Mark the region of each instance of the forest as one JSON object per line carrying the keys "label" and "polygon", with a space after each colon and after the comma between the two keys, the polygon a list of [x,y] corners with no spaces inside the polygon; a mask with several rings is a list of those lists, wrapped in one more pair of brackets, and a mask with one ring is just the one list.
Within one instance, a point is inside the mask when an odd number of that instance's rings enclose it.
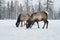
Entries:
{"label": "forest", "polygon": [[17,19],[18,15],[22,13],[25,14],[23,13],[27,13],[31,14],[35,12],[38,12],[43,10],[47,10],[49,12],[48,19],[60,19],[60,7],[57,13],[56,10],[54,8],[54,0],[47,0],[43,2],[43,5],[41,1],[43,0],[37,0],[39,1],[34,4],[32,3],[34,3],[33,0],[27,0],[23,2],[25,3],[21,3],[21,2],[16,0],[14,1],[15,0],[7,1],[7,2],[4,0],[0,0],[0,19],[4,19],[2,20],[7,19]]}

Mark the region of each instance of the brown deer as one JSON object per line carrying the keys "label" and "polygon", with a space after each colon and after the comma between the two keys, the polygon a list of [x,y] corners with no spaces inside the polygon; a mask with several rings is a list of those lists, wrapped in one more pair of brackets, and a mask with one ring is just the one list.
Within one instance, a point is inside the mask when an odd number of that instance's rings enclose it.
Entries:
{"label": "brown deer", "polygon": [[[46,11],[40,11],[42,12],[37,12],[33,13],[27,21],[26,24],[26,28],[31,28],[34,23],[37,22],[38,27],[39,29],[39,24],[38,23],[39,21],[43,21],[44,23],[43,28],[44,30],[45,24],[47,29],[48,27],[48,21],[47,20],[48,16],[48,12]],[[47,25],[46,26],[46,24],[47,24]]]}
{"label": "brown deer", "polygon": [[28,20],[30,16],[31,15],[26,13],[24,14],[19,14],[16,24],[16,27],[18,27],[21,22],[21,28],[23,26],[23,22]]}

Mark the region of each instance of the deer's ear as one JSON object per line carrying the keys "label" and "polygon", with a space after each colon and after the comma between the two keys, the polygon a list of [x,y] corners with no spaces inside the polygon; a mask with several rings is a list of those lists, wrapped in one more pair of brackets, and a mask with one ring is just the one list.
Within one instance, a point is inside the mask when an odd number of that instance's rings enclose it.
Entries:
{"label": "deer's ear", "polygon": [[48,11],[44,11],[48,14],[50,13]]}

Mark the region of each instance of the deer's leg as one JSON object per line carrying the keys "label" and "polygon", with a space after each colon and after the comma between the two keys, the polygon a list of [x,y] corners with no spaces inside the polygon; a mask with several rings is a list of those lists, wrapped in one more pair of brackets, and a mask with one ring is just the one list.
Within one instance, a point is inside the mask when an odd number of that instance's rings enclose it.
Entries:
{"label": "deer's leg", "polygon": [[46,25],[47,23],[46,28],[48,28],[48,21],[46,21]]}
{"label": "deer's leg", "polygon": [[38,29],[39,28],[39,24],[37,20]]}
{"label": "deer's leg", "polygon": [[42,28],[43,29],[44,29],[46,22],[46,20],[44,20],[44,24]]}
{"label": "deer's leg", "polygon": [[25,20],[23,25],[25,26],[26,25],[26,21]]}
{"label": "deer's leg", "polygon": [[23,27],[23,22],[21,20],[21,27]]}

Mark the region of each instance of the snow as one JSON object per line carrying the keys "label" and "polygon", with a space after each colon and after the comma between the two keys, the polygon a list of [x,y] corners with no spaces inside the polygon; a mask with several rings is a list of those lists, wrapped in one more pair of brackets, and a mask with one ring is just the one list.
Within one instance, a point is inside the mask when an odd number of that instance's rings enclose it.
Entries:
{"label": "snow", "polygon": [[19,25],[18,29],[15,24],[16,22],[16,20],[0,20],[0,40],[60,40],[60,20],[49,20],[48,19],[49,23],[48,29],[44,28],[46,29],[42,29],[42,27],[44,23],[43,22],[39,22],[40,29],[38,29],[36,22],[31,29],[26,29],[25,25],[24,27],[20,27]]}

